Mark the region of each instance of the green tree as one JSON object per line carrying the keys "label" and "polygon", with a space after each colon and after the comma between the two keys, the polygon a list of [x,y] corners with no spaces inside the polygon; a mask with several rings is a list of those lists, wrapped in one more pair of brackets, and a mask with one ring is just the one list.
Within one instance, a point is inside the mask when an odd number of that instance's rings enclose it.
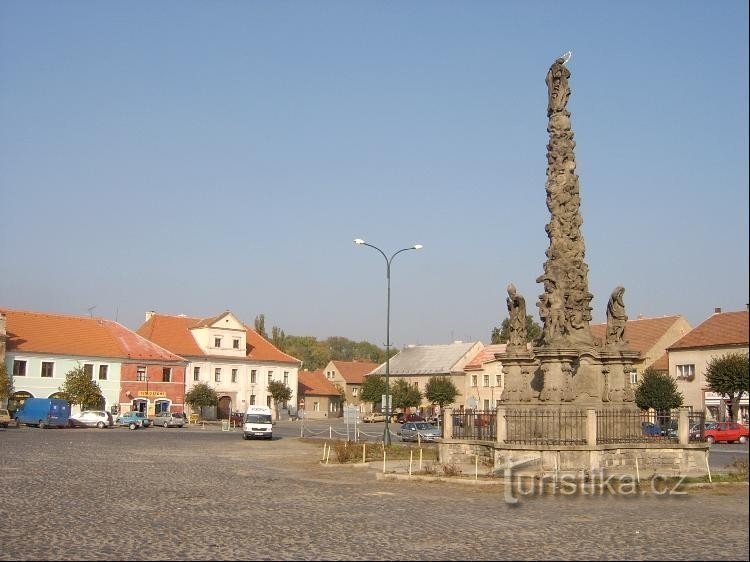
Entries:
{"label": "green tree", "polygon": [[93,381],[85,371],[83,366],[79,366],[66,373],[65,381],[59,388],[60,394],[73,405],[80,405],[82,410],[98,408],[102,398],[101,394],[101,390],[97,382]]}
{"label": "green tree", "polygon": [[197,408],[201,412],[201,416],[203,416],[203,407],[217,406],[218,402],[218,396],[215,390],[206,383],[198,383],[191,388],[185,395],[184,401],[194,409]]}
{"label": "green tree", "polygon": [[446,405],[453,403],[456,397],[460,394],[457,388],[449,377],[445,376],[437,376],[435,377],[430,377],[425,387],[425,398],[432,403],[440,406],[441,412]]}
{"label": "green tree", "polygon": [[271,380],[268,384],[267,390],[272,397],[274,402],[276,420],[279,420],[279,405],[288,401],[292,396],[292,390],[284,382]]}
{"label": "green tree", "polygon": [[271,340],[274,346],[278,348],[283,350],[285,335],[284,331],[276,326],[272,326],[272,333]]}
{"label": "green tree", "polygon": [[268,340],[268,336],[265,330],[265,318],[264,314],[260,314],[255,317],[254,323],[254,327],[256,332],[264,338]]}
{"label": "green tree", "polygon": [[661,373],[651,368],[647,368],[643,373],[641,380],[635,392],[635,401],[638,407],[642,410],[653,408],[660,414],[665,413],[674,408],[681,406],[683,402],[683,395],[678,391],[676,381],[666,373]]}
{"label": "green tree", "polygon": [[420,405],[422,400],[422,393],[415,387],[408,384],[403,378],[398,378],[395,383],[391,385],[390,391],[393,408],[405,410],[412,407],[416,407]]}
{"label": "green tree", "polygon": [[737,352],[711,358],[706,368],[705,377],[709,390],[725,396],[730,405],[730,421],[737,420],[741,400],[744,394],[748,393],[750,387],[748,354]]}
{"label": "green tree", "polygon": [[[494,327],[491,334],[491,344],[499,344],[509,342],[510,322],[508,317],[502,321],[500,328]],[[526,315],[526,339],[527,343],[536,341],[542,336],[542,328],[534,319],[532,315]]]}
{"label": "green tree", "polygon": [[380,411],[384,410],[382,402],[382,397],[386,392],[385,378],[379,375],[366,375],[364,379],[363,383],[360,389],[360,399],[373,404],[373,410],[376,410],[376,405],[380,405]]}
{"label": "green tree", "polygon": [[0,363],[0,404],[4,403],[13,393],[14,389],[13,383],[13,379],[8,373],[6,368],[4,364]]}

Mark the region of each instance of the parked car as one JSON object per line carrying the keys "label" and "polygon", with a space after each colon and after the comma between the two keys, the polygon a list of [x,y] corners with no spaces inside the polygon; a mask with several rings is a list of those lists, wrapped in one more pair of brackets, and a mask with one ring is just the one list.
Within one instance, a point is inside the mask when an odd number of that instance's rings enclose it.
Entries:
{"label": "parked car", "polygon": [[400,436],[402,441],[411,441],[416,442],[420,440],[423,441],[431,442],[441,437],[441,429],[425,421],[421,421],[419,422],[407,422],[403,424],[400,431],[396,433]]}
{"label": "parked car", "polygon": [[172,427],[183,427],[185,422],[182,414],[180,414],[169,412],[158,412],[154,418],[153,423],[154,426],[161,426],[165,428]]}
{"label": "parked car", "polygon": [[144,427],[143,422],[143,417],[138,415],[141,412],[129,412],[119,415],[115,421],[115,425],[127,427],[132,430],[138,429]]}
{"label": "parked car", "polygon": [[385,415],[380,412],[371,412],[364,415],[362,419],[363,422],[366,423],[385,422]]}
{"label": "parked car", "polygon": [[690,427],[689,432],[689,439],[700,439],[703,430],[703,436],[705,439],[705,431],[714,428],[718,422],[708,421],[703,424],[703,428],[701,432],[701,424],[696,424]]}
{"label": "parked car", "polygon": [[245,414],[242,412],[233,412],[230,416],[230,422],[233,426],[237,427],[241,427],[244,423]]}
{"label": "parked car", "polygon": [[642,434],[649,437],[661,437],[662,433],[661,427],[657,424],[651,422],[647,422],[643,421],[645,422],[641,422]]}
{"label": "parked car", "polygon": [[151,421],[148,417],[144,412],[135,412],[136,416],[138,416],[142,421],[142,425],[145,429],[151,425]]}
{"label": "parked car", "polygon": [[49,427],[68,427],[69,423],[70,409],[70,404],[67,400],[61,399],[39,398],[28,398],[24,402],[20,409],[16,411],[15,422],[17,427],[22,424],[29,425],[35,425],[42,429]]}
{"label": "parked car", "polygon": [[743,444],[748,442],[749,430],[747,426],[734,422],[718,422],[715,426],[710,429],[705,430],[704,434],[707,442],[712,443],[723,441],[729,443],[738,441]]}
{"label": "parked car", "polygon": [[70,417],[69,420],[69,424],[73,427],[95,427],[101,429],[112,427],[114,424],[113,416],[109,412],[98,410],[84,410],[78,414]]}
{"label": "parked car", "polygon": [[403,424],[410,422],[426,422],[425,418],[415,413],[397,413],[396,416],[395,423]]}
{"label": "parked car", "polygon": [[12,419],[8,410],[6,409],[0,409],[0,427],[2,427],[7,428],[9,425]]}

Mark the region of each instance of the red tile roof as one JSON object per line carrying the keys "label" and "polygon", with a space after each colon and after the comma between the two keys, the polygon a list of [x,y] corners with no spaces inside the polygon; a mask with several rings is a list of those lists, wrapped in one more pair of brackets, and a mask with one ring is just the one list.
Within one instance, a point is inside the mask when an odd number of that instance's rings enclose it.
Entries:
{"label": "red tile roof", "polygon": [[[628,320],[625,327],[624,338],[628,343],[629,348],[634,351],[637,351],[643,355],[653,348],[656,344],[674,324],[683,317],[677,315],[652,318],[641,318],[633,320]],[[591,325],[591,332],[593,336],[604,341],[606,338],[606,324]]]}
{"label": "red tile roof", "polygon": [[0,309],[7,317],[8,351],[70,355],[81,356],[177,362],[185,362],[183,358],[152,342],[114,321],[99,318],[83,317],[4,309]]}
{"label": "red tile roof", "polygon": [[483,364],[488,362],[495,361],[495,353],[504,353],[506,350],[507,344],[493,344],[485,347],[481,350],[465,365],[464,370],[468,371],[473,370],[480,370],[483,368]]}
{"label": "red tile roof", "polygon": [[668,357],[667,353],[663,353],[657,360],[652,363],[650,367],[656,371],[665,372],[669,372],[669,366]]}
{"label": "red tile roof", "polygon": [[[138,334],[170,350],[183,356],[200,357],[216,357],[204,354],[194,339],[189,329],[208,326],[225,315],[226,312],[212,318],[202,319],[183,316],[177,316],[154,314],[137,330]],[[255,331],[246,326],[247,349],[246,358],[253,360],[300,364],[301,361],[281,351]]]}
{"label": "red tile roof", "polygon": [[670,350],[693,348],[727,346],[747,346],[749,342],[749,314],[746,310],[735,312],[720,312],[714,314],[668,348]]}
{"label": "red tile roof", "polygon": [[354,361],[339,361],[337,360],[332,362],[341,375],[348,384],[362,384],[364,381],[364,376],[371,372],[379,366],[379,363]]}
{"label": "red tile roof", "polygon": [[298,372],[298,392],[299,396],[341,396],[340,392],[325,376],[323,370],[312,371],[306,371],[302,370]]}

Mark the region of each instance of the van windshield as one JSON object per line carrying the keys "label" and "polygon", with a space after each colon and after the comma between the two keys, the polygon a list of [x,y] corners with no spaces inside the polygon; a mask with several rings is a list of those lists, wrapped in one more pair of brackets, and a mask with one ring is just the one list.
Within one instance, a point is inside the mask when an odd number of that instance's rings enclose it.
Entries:
{"label": "van windshield", "polygon": [[265,414],[247,414],[245,419],[245,423],[268,424],[272,423],[271,415]]}

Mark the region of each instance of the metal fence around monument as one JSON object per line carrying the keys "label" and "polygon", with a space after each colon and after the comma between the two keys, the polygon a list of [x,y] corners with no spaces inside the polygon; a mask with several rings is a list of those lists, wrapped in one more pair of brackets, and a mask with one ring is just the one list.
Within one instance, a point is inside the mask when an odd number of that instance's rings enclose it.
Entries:
{"label": "metal fence around monument", "polygon": [[587,440],[586,431],[587,416],[585,412],[577,411],[506,410],[507,443],[516,444],[561,445],[574,445],[585,444]]}
{"label": "metal fence around monument", "polygon": [[453,414],[453,438],[457,439],[476,440],[494,441],[496,436],[496,411],[463,410]]}

